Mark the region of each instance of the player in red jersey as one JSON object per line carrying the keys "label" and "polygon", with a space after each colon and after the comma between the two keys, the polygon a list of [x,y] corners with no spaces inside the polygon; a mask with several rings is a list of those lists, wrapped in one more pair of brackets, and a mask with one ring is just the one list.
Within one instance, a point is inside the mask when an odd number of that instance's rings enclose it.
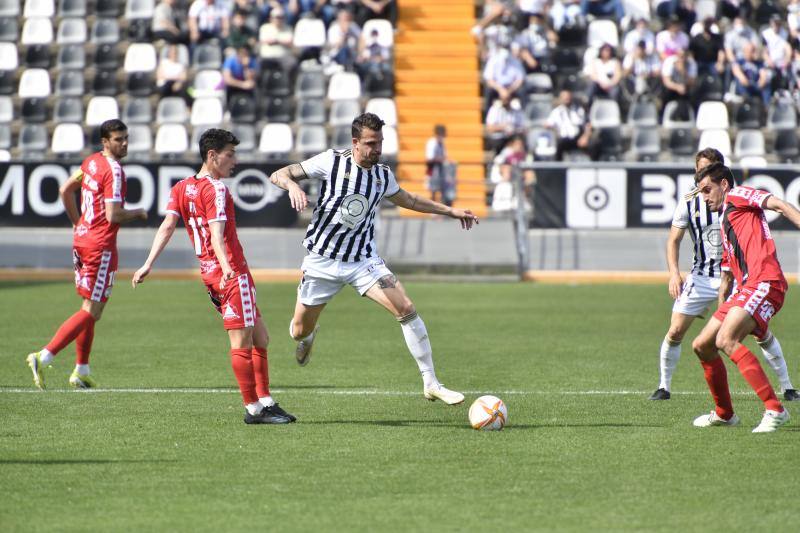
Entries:
{"label": "player in red jersey", "polygon": [[199,143],[203,166],[197,174],[180,181],[172,188],[165,218],[156,235],[148,257],[144,264],[134,275],[132,282],[134,289],[149,274],[155,261],[171,238],[179,219],[183,221],[200,264],[201,276],[214,306],[222,316],[223,324],[229,335],[231,362],[246,408],[245,423],[252,424],[295,422],[295,417],[282,409],[272,398],[270,393],[267,355],[268,333],[256,303],[256,290],[236,230],[233,198],[221,179],[229,177],[236,163],[235,147],[240,141],[229,131],[211,128],[202,134]]}
{"label": "player in red jersey", "polygon": [[[77,293],[83,298],[81,308],[61,325],[52,339],[43,349],[27,355],[27,362],[33,373],[34,383],[40,390],[45,388],[43,369],[50,365],[55,355],[72,342],[76,341],[76,366],[69,379],[69,384],[76,388],[93,388],[97,384],[90,375],[89,357],[93,340],[95,323],[100,320],[105,304],[111,293],[118,262],[116,239],[120,225],[134,220],[146,220],[147,214],[143,209],[125,209],[126,181],[120,162],[127,154],[128,136],[127,127],[122,121],[115,119],[104,122],[100,129],[103,150],[85,159],[79,169],[60,187],[60,195],[67,214],[73,225],[73,258]],[[80,188],[80,211],[76,202],[75,195]]]}
{"label": "player in red jersey", "polygon": [[731,271],[737,284],[735,292],[721,305],[694,341],[693,348],[701,361],[707,382],[716,406],[715,410],[694,420],[694,426],[736,425],[739,421],[733,410],[724,363],[717,350],[722,350],[737,366],[742,375],[764,403],[766,411],[754,433],[772,432],[789,421],[789,413],[781,404],[757,359],[741,342],[749,333],[761,338],[767,333],[769,320],[781,309],[788,286],[783,274],[764,213],[765,209],[779,212],[800,229],[800,211],[768,192],[744,186],[736,187],[730,169],[720,163],[715,163],[698,172],[695,178],[697,192],[701,193],[710,211],[720,211],[721,233],[723,250],[722,267]]}

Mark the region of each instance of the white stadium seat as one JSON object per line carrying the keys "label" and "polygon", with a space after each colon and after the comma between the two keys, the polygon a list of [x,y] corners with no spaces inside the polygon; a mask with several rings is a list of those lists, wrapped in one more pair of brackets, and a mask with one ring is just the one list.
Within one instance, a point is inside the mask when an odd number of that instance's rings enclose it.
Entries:
{"label": "white stadium seat", "polygon": [[385,123],[388,126],[397,127],[397,112],[394,100],[390,98],[373,98],[368,101],[366,105],[365,112],[373,113],[380,117]]}
{"label": "white stadium seat", "polygon": [[717,101],[705,101],[700,104],[697,112],[696,125],[697,129],[701,131],[709,129],[726,129],[730,126],[727,107],[723,102]]}
{"label": "white stadium seat", "polygon": [[18,52],[16,43],[6,42],[0,42],[0,70],[16,70],[19,64],[18,59]]}
{"label": "white stadium seat", "polygon": [[51,95],[51,86],[49,74],[46,69],[28,69],[22,72],[19,84],[19,91],[18,95],[20,98],[45,97]]}
{"label": "white stadium seat", "polygon": [[165,97],[159,101],[156,114],[156,121],[158,124],[179,123],[185,123],[189,117],[189,113],[185,101],[179,97]]}
{"label": "white stadium seat", "polygon": [[9,96],[0,96],[0,124],[7,124],[12,122],[14,117],[13,108],[13,99]]}
{"label": "white stadium seat", "polygon": [[357,100],[338,100],[333,102],[332,102],[330,110],[328,122],[332,127],[345,126],[350,126],[354,118],[361,113],[361,103]]}
{"label": "white stadium seat", "polygon": [[362,35],[369,36],[375,29],[378,33],[378,44],[387,47],[393,47],[394,43],[394,30],[389,20],[383,19],[371,19],[366,21],[362,29]]}
{"label": "white stadium seat", "polygon": [[51,19],[47,18],[28,18],[24,23],[21,36],[21,44],[25,45],[48,44],[53,43],[53,27]]}
{"label": "white stadium seat", "polygon": [[737,158],[741,158],[753,156],[763,156],[766,154],[764,134],[761,130],[755,129],[744,129],[738,131],[734,145],[734,153]]}
{"label": "white stadium seat", "polygon": [[[190,56],[189,51],[187,46],[183,44],[177,44],[177,51],[178,61],[182,64],[188,67],[190,63]],[[163,46],[159,54],[159,60],[162,60],[168,57],[169,53],[169,46]]]}
{"label": "white stadium seat", "polygon": [[601,19],[596,19],[591,22],[588,27],[587,38],[587,46],[597,48],[601,47],[604,44],[608,44],[615,48],[619,46],[619,37],[617,23],[616,21]]}
{"label": "white stadium seat", "polygon": [[298,48],[316,47],[320,48],[324,46],[326,41],[326,32],[324,22],[319,19],[314,19],[302,18],[296,22],[293,38],[293,45]]}
{"label": "white stadium seat", "polygon": [[0,0],[0,17],[18,17],[20,13],[20,0]]}
{"label": "white stadium seat", "polygon": [[220,71],[208,70],[202,70],[196,74],[194,82],[195,93],[195,97],[199,98],[206,97],[223,97],[225,94],[222,74]]}
{"label": "white stadium seat", "polygon": [[302,157],[306,157],[324,151],[328,148],[327,136],[325,127],[320,125],[302,125],[297,130],[295,146],[296,150]]}
{"label": "white stadium seat", "polygon": [[84,136],[82,127],[78,124],[62,123],[57,125],[53,133],[51,143],[51,151],[55,154],[72,154],[81,152],[84,147]]}
{"label": "white stadium seat", "polygon": [[731,141],[727,129],[708,129],[703,131],[702,132],[698,145],[698,150],[699,150],[709,147],[717,149],[724,157],[729,158],[732,152],[731,147]]}
{"label": "white stadium seat", "polygon": [[116,98],[109,96],[96,96],[91,98],[87,106],[85,122],[89,126],[98,126],[107,120],[119,118],[119,108]]}
{"label": "white stadium seat", "polygon": [[220,99],[212,97],[213,98],[199,98],[194,101],[192,108],[190,121],[192,126],[218,126],[222,124],[224,112]]}
{"label": "white stadium seat", "polygon": [[651,20],[650,0],[623,0],[622,4],[626,15],[632,21],[634,21],[643,18],[647,20]]}
{"label": "white stadium seat", "polygon": [[148,152],[152,149],[153,141],[150,126],[146,124],[128,124],[129,138],[128,150],[132,153],[143,153]]}
{"label": "white stadium seat", "polygon": [[616,101],[604,99],[596,99],[593,103],[590,110],[590,120],[592,127],[598,129],[619,127],[621,124],[621,117],[619,105]]}
{"label": "white stadium seat", "polygon": [[396,157],[399,151],[399,142],[397,130],[391,126],[384,126],[382,130],[384,138],[383,142],[382,151],[383,156],[391,158]]}
{"label": "white stadium seat", "polygon": [[53,17],[55,13],[55,6],[53,0],[25,0],[25,5],[23,15],[25,19],[36,17]]}
{"label": "white stadium seat", "polygon": [[81,44],[86,42],[88,33],[85,19],[79,18],[63,18],[59,25],[56,37],[56,43],[60,45],[69,44]]}
{"label": "white stadium seat", "polygon": [[128,73],[135,72],[154,72],[157,67],[157,56],[155,48],[151,43],[133,43],[128,46],[125,57],[124,66],[124,71]]}
{"label": "white stadium seat", "polygon": [[361,95],[361,81],[357,74],[350,72],[337,72],[331,78],[329,83],[327,97],[331,100],[350,100],[359,98]]}
{"label": "white stadium seat", "polygon": [[187,130],[182,124],[163,124],[158,130],[155,141],[155,152],[160,155],[181,155],[189,149]]}
{"label": "white stadium seat", "polygon": [[264,126],[261,132],[258,151],[270,157],[275,158],[285,157],[293,150],[294,144],[291,128],[288,124],[276,123],[272,123]]}
{"label": "white stadium seat", "polygon": [[0,162],[7,162],[11,161],[11,156],[10,151],[2,149],[4,150],[0,150]]}

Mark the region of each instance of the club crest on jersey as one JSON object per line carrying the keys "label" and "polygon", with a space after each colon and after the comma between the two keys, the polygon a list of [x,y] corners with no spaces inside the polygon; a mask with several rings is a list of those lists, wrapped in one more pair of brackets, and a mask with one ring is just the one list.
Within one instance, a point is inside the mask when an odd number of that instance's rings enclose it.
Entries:
{"label": "club crest on jersey", "polygon": [[229,303],[225,305],[223,316],[223,320],[232,320],[241,318],[237,311],[235,307]]}
{"label": "club crest on jersey", "polygon": [[79,224],[75,229],[75,234],[80,237],[85,236],[88,232],[88,228],[83,224]]}
{"label": "club crest on jersey", "polygon": [[188,184],[185,190],[185,196],[186,196],[192,199],[196,198],[199,192],[197,186],[193,184]]}

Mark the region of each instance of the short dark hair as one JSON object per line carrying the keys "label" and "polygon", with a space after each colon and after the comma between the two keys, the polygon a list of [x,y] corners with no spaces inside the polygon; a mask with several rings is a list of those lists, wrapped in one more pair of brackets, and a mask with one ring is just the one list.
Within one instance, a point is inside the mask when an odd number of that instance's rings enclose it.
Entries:
{"label": "short dark hair", "polygon": [[227,130],[216,128],[212,128],[205,131],[201,136],[199,142],[199,148],[202,161],[205,163],[207,159],[208,150],[220,151],[230,144],[235,146],[239,144],[239,140],[234,134]]}
{"label": "short dark hair", "polygon": [[111,119],[103,122],[100,127],[100,135],[101,139],[110,139],[112,132],[127,131],[128,129],[125,123],[118,119]]}
{"label": "short dark hair", "polygon": [[360,140],[363,129],[366,128],[376,131],[380,131],[385,124],[378,116],[372,113],[362,113],[353,120],[351,127],[351,133],[353,138]]}
{"label": "short dark hair", "polygon": [[436,124],[434,127],[434,134],[440,136],[445,137],[446,135],[446,128],[444,125],[440,124]]}
{"label": "short dark hair", "polygon": [[697,152],[695,159],[695,167],[700,159],[706,159],[712,163],[724,163],[724,157],[720,151],[714,148],[708,147]]}
{"label": "short dark hair", "polygon": [[697,172],[695,176],[695,184],[699,184],[704,178],[709,177],[712,182],[718,183],[723,180],[727,181],[731,190],[735,185],[735,181],[730,168],[719,162],[715,162]]}

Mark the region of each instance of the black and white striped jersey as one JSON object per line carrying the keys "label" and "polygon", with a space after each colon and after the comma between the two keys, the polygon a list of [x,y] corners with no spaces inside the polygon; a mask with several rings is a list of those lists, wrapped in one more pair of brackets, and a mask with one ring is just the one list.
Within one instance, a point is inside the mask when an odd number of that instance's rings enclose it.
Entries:
{"label": "black and white striped jersey", "polygon": [[375,236],[375,219],[382,198],[396,194],[400,190],[395,177],[387,165],[377,164],[368,169],[358,166],[353,159],[352,150],[328,150],[302,162],[301,166],[309,178],[321,180],[319,197],[304,239],[303,244],[309,251],[331,259],[352,262],[378,256]]}
{"label": "black and white striped jersey", "polygon": [[701,197],[698,195],[689,200],[681,203],[677,207],[671,224],[676,227],[688,230],[691,235],[694,245],[694,258],[691,273],[695,275],[710,277],[719,277],[721,272],[722,248],[719,217],[718,213],[710,211]]}

